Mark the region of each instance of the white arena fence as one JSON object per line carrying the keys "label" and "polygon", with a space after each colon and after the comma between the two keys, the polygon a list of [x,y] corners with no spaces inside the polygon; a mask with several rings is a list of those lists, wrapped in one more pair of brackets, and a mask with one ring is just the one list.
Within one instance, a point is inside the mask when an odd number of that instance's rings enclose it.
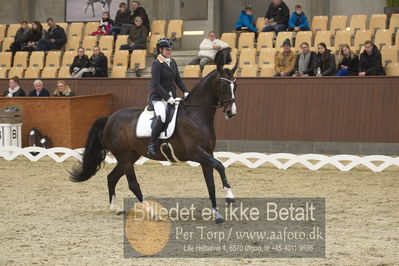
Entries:
{"label": "white arena fence", "polygon": [[[394,166],[399,167],[399,157],[394,157],[379,155],[374,155],[361,157],[352,155],[340,155],[330,156],[315,154],[298,155],[285,153],[268,154],[256,153],[243,153],[221,152],[215,152],[214,156],[223,163],[226,168],[231,165],[240,163],[249,168],[257,168],[266,164],[270,164],[279,169],[286,170],[296,164],[300,164],[310,170],[314,171],[318,170],[327,165],[333,166],[339,170],[344,172],[349,171],[359,166],[363,166],[374,172],[379,172],[383,171],[389,167]],[[54,148],[48,149],[37,147],[28,147],[24,148],[14,147],[0,147],[0,157],[8,161],[14,160],[20,156],[24,156],[29,160],[35,162],[45,157],[49,157],[56,162],[61,163],[70,158],[74,158],[80,161],[82,158],[83,149]],[[111,164],[116,164],[116,159],[110,154],[106,156],[105,162]],[[142,165],[151,160],[142,156],[135,164]],[[170,166],[171,162],[163,161],[159,163],[165,166]],[[199,164],[191,161],[186,163],[191,166],[199,166]],[[31,153],[37,153],[33,156]]]}

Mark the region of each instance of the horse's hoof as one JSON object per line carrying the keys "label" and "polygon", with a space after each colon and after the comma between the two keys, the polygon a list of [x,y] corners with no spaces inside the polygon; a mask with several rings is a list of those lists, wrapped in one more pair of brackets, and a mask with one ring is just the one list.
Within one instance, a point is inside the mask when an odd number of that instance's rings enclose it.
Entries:
{"label": "horse's hoof", "polygon": [[236,200],[233,198],[226,198],[225,201],[227,204],[230,204],[235,202]]}
{"label": "horse's hoof", "polygon": [[215,221],[216,224],[220,224],[225,222],[224,218],[216,218]]}
{"label": "horse's hoof", "polygon": [[125,211],[120,211],[116,212],[117,215],[121,215],[125,213]]}

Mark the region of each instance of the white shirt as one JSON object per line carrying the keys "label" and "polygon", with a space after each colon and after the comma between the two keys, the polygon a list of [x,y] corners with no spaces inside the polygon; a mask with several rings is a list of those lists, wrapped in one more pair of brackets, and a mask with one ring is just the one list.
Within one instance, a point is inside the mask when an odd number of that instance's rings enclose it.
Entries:
{"label": "white shirt", "polygon": [[12,97],[14,96],[12,95],[18,91],[20,87],[18,86],[17,86],[13,89],[9,88],[8,91],[7,97]]}
{"label": "white shirt", "polygon": [[220,49],[228,48],[229,46],[230,45],[218,39],[216,39],[213,41],[212,41],[207,38],[205,38],[201,43],[199,49],[200,47],[200,50],[198,54],[198,56],[203,56],[211,58],[213,60],[214,60],[216,55],[219,50],[217,50],[213,49],[213,45],[217,45],[220,46]]}

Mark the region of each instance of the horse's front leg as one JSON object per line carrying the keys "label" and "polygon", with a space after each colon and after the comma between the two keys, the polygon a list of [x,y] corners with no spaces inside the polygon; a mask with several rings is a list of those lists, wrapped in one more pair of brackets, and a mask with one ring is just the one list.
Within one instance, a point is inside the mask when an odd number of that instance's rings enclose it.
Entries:
{"label": "horse's front leg", "polygon": [[210,200],[211,200],[212,209],[216,223],[220,223],[224,222],[224,218],[223,217],[220,213],[217,208],[216,197],[215,186],[214,182],[213,169],[212,167],[206,164],[201,164],[208,191]]}

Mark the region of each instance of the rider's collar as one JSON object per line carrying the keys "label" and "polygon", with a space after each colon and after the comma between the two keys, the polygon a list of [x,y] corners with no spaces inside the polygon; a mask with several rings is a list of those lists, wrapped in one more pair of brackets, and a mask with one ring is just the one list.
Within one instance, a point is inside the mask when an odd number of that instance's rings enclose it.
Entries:
{"label": "rider's collar", "polygon": [[168,63],[169,60],[169,65],[171,60],[172,59],[168,58],[163,57],[160,53],[157,58],[157,60],[161,63]]}

